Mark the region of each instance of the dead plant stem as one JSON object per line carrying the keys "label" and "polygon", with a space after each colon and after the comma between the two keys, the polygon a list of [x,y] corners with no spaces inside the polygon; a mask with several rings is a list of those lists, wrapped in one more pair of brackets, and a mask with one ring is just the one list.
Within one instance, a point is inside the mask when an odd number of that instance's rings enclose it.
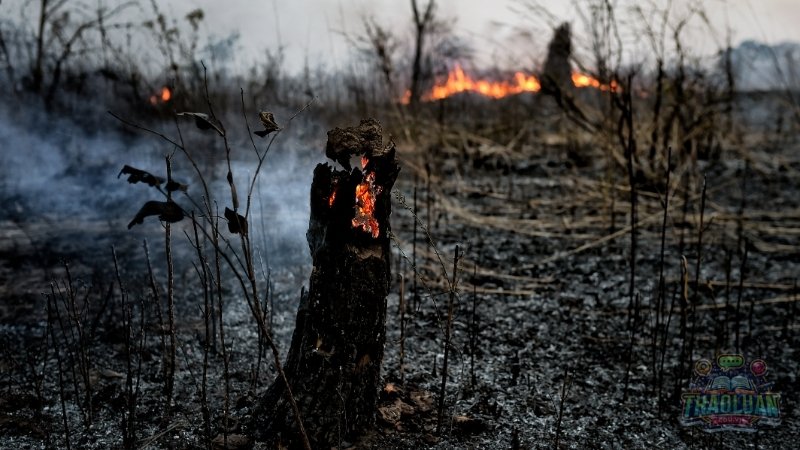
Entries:
{"label": "dead plant stem", "polygon": [[443,361],[442,370],[442,379],[439,400],[437,422],[437,434],[441,434],[443,419],[448,371],[448,360],[450,345],[453,316],[456,293],[457,273],[460,247],[456,244],[453,262],[452,282],[450,284],[450,289],[448,305],[448,312],[445,333],[445,340]]}

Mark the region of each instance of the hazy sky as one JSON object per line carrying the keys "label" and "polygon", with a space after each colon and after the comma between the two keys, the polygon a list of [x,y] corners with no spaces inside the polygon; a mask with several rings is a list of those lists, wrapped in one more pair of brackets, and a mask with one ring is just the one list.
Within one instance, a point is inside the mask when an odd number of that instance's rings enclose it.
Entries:
{"label": "hazy sky", "polygon": [[[295,70],[302,67],[304,58],[335,67],[349,55],[347,44],[341,32],[355,33],[361,29],[361,16],[371,15],[399,33],[410,35],[410,0],[181,0],[168,3],[176,15],[198,7],[206,12],[206,30],[221,37],[235,30],[241,33],[240,44],[243,55],[255,55],[261,49],[275,47],[278,39],[286,48],[289,67]],[[478,60],[503,65],[532,65],[550,37],[546,19],[540,14],[534,14],[530,4],[542,5],[555,14],[559,19],[572,22],[574,32],[579,35],[582,25],[570,0],[438,0],[438,11],[442,17],[454,19],[456,32],[471,42]],[[727,25],[733,30],[733,43],[737,44],[747,38],[774,43],[789,40],[800,41],[800,0],[674,0],[676,16],[690,3],[699,3],[707,12],[710,20],[719,32],[717,37],[712,36],[697,22],[694,27],[695,38],[687,39],[702,51],[711,51],[716,48],[715,40],[724,42]],[[648,3],[640,0],[617,1],[621,12],[631,5]],[[664,0],[655,3],[666,4]]]}
{"label": "hazy sky", "polygon": [[[155,0],[169,16],[182,19],[191,9],[202,8],[206,14],[202,29],[204,34],[224,38],[235,32],[240,33],[236,62],[240,67],[251,67],[254,61],[263,60],[260,56],[265,49],[277,49],[279,41],[285,47],[289,70],[299,70],[307,57],[313,67],[321,63],[333,69],[345,64],[352,51],[342,33],[357,34],[362,28],[362,17],[369,15],[374,17],[384,26],[407,38],[411,36],[411,0]],[[588,0],[437,0],[439,16],[453,21],[455,32],[473,45],[477,65],[496,65],[508,68],[530,68],[540,62],[551,34],[550,24],[554,21],[570,21],[579,42],[583,26],[573,5]],[[698,19],[687,30],[685,39],[697,53],[710,52],[724,44],[726,28],[732,29],[734,46],[746,38],[773,43],[790,40],[800,41],[800,0],[672,0],[675,17],[681,15],[690,4],[702,5],[718,34],[713,36]],[[616,4],[625,31],[626,12],[632,5],[667,4],[668,0],[611,0]],[[623,36],[627,41],[626,47],[635,60],[648,52],[644,36]],[[535,13],[532,4],[541,5],[556,17],[549,20],[542,14]],[[149,0],[140,0],[141,10],[150,11]],[[3,6],[15,1],[0,1]],[[116,0],[102,0],[112,5]]]}

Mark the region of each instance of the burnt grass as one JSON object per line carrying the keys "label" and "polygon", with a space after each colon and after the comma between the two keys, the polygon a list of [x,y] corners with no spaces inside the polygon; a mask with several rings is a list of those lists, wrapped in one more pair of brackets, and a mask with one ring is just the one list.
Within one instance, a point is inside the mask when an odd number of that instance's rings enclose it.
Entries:
{"label": "burnt grass", "polygon": [[[624,172],[609,170],[592,145],[531,133],[522,145],[507,147],[458,131],[457,136],[416,150],[399,141],[400,154],[407,159],[393,195],[394,282],[388,302],[386,355],[383,364],[384,387],[375,428],[356,442],[343,441],[341,447],[404,448],[554,448],[630,448],[795,448],[798,437],[797,383],[800,371],[797,274],[800,263],[800,191],[797,135],[779,141],[753,138],[743,151],[726,150],[719,159],[701,160],[682,178],[674,177],[664,259],[665,313],[674,305],[666,340],[661,389],[653,366],[652,323],[659,276],[663,179],[640,180],[635,283],[638,308],[629,295],[630,249],[628,187]],[[171,414],[165,415],[162,336],[166,336],[152,299],[141,242],[147,239],[160,292],[166,283],[163,232],[154,219],[132,233],[124,228],[136,207],[110,204],[95,216],[73,217],[36,210],[6,185],[0,242],[2,370],[0,376],[0,448],[65,448],[67,428],[71,447],[120,448],[128,403],[127,374],[133,371],[137,448],[204,448],[208,438],[222,446],[225,396],[222,353],[217,349],[209,354],[207,386],[211,429],[206,437],[201,398],[204,347],[203,292],[192,264],[194,253],[182,232],[192,233],[188,223],[175,225],[175,278],[178,352],[175,391]],[[674,392],[688,386],[679,374],[682,254],[688,262],[688,297],[694,301],[695,342],[691,360],[736,350],[736,328],[741,352],[748,358],[764,357],[781,398],[782,425],[753,433],[708,433],[678,425],[680,401]],[[276,376],[269,352],[259,341],[257,329],[232,277],[224,277],[224,323],[230,370],[229,446],[260,447],[247,439],[255,402]],[[274,338],[283,352],[289,347],[299,293],[310,273],[306,247],[263,243],[277,254],[265,264],[259,281],[272,289],[267,302]],[[456,244],[465,256],[459,261],[443,424],[437,434],[437,407],[441,385],[449,290],[442,268],[451,276]],[[84,346],[64,309],[61,326],[48,318],[47,293],[74,290],[79,301]],[[85,401],[86,388],[77,365],[82,351],[88,355],[92,405]],[[400,368],[400,273],[404,279],[404,366]],[[112,245],[117,253],[128,303],[123,304],[113,268]],[[707,186],[702,248],[698,243],[703,173]],[[127,339],[124,306],[130,307],[133,344]],[[739,288],[744,244],[749,245],[741,293]],[[699,287],[694,282],[698,251],[701,257]],[[121,164],[102,168],[113,176]],[[417,237],[415,261],[412,244],[415,227]],[[427,243],[427,224],[434,246]],[[414,292],[414,262],[418,273]]]}

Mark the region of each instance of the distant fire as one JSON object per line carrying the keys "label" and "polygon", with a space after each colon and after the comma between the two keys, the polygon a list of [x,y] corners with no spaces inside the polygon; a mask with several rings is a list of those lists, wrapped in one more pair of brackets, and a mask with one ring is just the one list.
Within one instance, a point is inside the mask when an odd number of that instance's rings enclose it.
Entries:
{"label": "distant fire", "polygon": [[[422,96],[422,101],[429,101],[440,100],[461,93],[470,92],[497,99],[512,95],[528,92],[535,93],[541,91],[541,83],[535,75],[517,71],[511,81],[494,81],[482,79],[474,79],[464,72],[459,64],[450,72],[445,81],[438,83],[427,93]],[[590,87],[603,91],[615,92],[618,88],[617,82],[613,81],[609,84],[605,84],[587,74],[575,72],[572,76],[573,85],[578,88]],[[401,103],[406,104],[410,102],[411,92],[407,90],[401,99]]]}
{"label": "distant fire", "polygon": [[172,97],[172,92],[168,87],[164,86],[161,90],[160,94],[152,95],[149,100],[152,105],[156,105],[160,103],[165,103],[169,102]]}
{"label": "distant fire", "polygon": [[[356,197],[355,210],[355,215],[352,221],[352,225],[355,229],[359,227],[364,231],[371,234],[373,238],[379,237],[379,224],[377,220],[374,216],[376,199],[381,192],[381,188],[375,185],[375,172],[367,172],[364,176],[363,181],[356,186],[355,197]],[[362,157],[362,166],[366,167],[368,161],[366,157]]]}
{"label": "distant fire", "polygon": [[444,83],[435,85],[427,95],[423,96],[423,100],[427,101],[443,99],[452,95],[465,92],[472,92],[496,99],[515,94],[526,92],[538,92],[541,88],[539,81],[535,76],[528,76],[521,72],[515,73],[513,82],[501,81],[476,80],[465,73],[461,67],[457,65],[448,75],[447,79]]}
{"label": "distant fire", "polygon": [[572,75],[572,80],[574,85],[579,88],[586,87],[591,87],[605,92],[606,91],[616,92],[618,88],[618,83],[613,80],[608,84],[604,84],[595,78],[588,75],[575,72]]}

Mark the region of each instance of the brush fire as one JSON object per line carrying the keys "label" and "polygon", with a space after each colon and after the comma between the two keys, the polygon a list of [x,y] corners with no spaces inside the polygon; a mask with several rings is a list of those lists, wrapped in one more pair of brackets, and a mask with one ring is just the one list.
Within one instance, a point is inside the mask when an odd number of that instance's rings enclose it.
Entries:
{"label": "brush fire", "polygon": [[[800,13],[778,0],[762,0],[755,10],[739,3],[689,0],[553,0],[328,2],[312,0],[261,2],[8,0],[0,6],[0,375],[0,449],[349,449],[796,448],[800,425],[800,282]],[[737,38],[758,35],[757,22],[767,27],[778,44]]]}
{"label": "brush fire", "polygon": [[[457,94],[468,93],[476,94],[494,99],[498,99],[513,95],[525,93],[538,93],[542,87],[537,75],[516,71],[510,81],[494,81],[486,79],[476,79],[469,76],[458,63],[448,74],[445,80],[434,85],[427,93],[422,96],[422,100],[428,102],[445,99]],[[606,92],[616,92],[619,87],[617,82],[613,80],[609,83],[603,83],[599,80],[589,75],[577,72],[573,72],[571,77],[573,85],[577,88],[591,88]],[[407,105],[410,101],[411,90],[407,90],[400,102]]]}

